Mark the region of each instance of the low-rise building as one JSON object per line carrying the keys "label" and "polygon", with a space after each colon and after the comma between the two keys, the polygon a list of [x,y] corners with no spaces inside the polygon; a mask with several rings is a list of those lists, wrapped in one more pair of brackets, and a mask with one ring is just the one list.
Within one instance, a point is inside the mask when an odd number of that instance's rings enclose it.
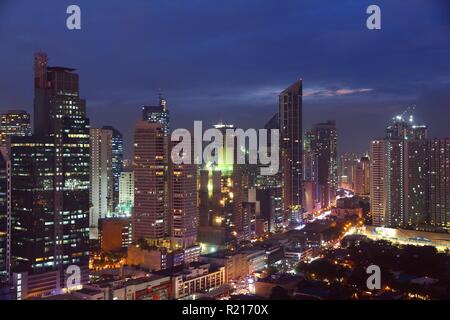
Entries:
{"label": "low-rise building", "polygon": [[200,256],[200,261],[203,262],[218,265],[225,267],[226,277],[226,282],[229,282],[233,280],[238,280],[254,273],[255,272],[263,270],[267,267],[267,261],[266,250],[257,248],[259,249],[246,249],[238,251],[226,251],[228,250],[219,251],[205,255]]}
{"label": "low-rise building", "polygon": [[265,250],[259,249],[244,249],[246,250],[240,252],[246,255],[248,262],[249,274],[253,274],[255,272],[261,271],[267,267],[267,258]]}
{"label": "low-rise building", "polygon": [[81,290],[73,292],[73,294],[84,299],[93,300],[167,300],[172,298],[172,283],[170,277],[159,275],[151,275],[134,279],[108,281],[104,281],[89,285],[84,286]]}
{"label": "low-rise building", "polygon": [[120,251],[127,248],[131,242],[131,218],[104,218],[99,220],[99,239],[101,251],[106,252],[113,252]]}
{"label": "low-rise building", "polygon": [[225,281],[228,282],[239,279],[245,277],[249,274],[249,269],[247,256],[245,254],[227,251],[218,251],[213,253],[205,255],[200,256],[200,261],[205,263],[209,263],[217,265],[224,266],[226,274]]}
{"label": "low-rise building", "polygon": [[152,271],[157,271],[197,261],[201,252],[201,247],[198,245],[192,246],[188,248],[175,250],[170,250],[164,247],[158,247],[152,246],[144,248],[137,245],[130,245],[128,248],[128,252],[126,261],[128,265],[132,265]]}
{"label": "low-rise building", "polygon": [[193,262],[186,267],[182,266],[175,267],[153,273],[159,275],[167,276],[171,278],[174,299],[189,299],[193,298],[195,294],[203,294],[213,289],[215,289],[225,284],[225,267],[221,266],[215,266],[211,264],[198,262]]}

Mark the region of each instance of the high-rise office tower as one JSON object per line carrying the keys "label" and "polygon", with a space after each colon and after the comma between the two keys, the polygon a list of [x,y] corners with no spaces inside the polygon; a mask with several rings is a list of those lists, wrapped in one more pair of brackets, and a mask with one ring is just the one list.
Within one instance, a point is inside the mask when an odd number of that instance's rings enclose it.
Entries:
{"label": "high-rise office tower", "polygon": [[[237,146],[237,139],[234,133],[227,138],[227,130],[235,131],[234,125],[224,123],[214,124],[214,128],[220,131],[224,138],[222,150],[218,155],[217,161],[209,161],[200,172],[199,204],[200,222],[199,238],[202,243],[213,243],[216,245],[224,245],[226,242],[243,240],[246,236],[242,231],[241,218],[244,211],[243,204],[249,186],[254,184],[254,182],[257,170],[256,165],[245,165],[236,163],[238,151]],[[244,147],[248,150],[248,146]],[[234,159],[233,163],[230,159]]]}
{"label": "high-rise office tower", "polygon": [[[284,221],[284,217],[282,207],[282,176],[281,171],[272,175],[261,175],[259,171],[256,177],[255,185],[256,191],[256,199],[260,204],[260,217],[267,221],[269,231],[274,232],[282,228]],[[265,124],[264,128],[268,130],[275,129],[279,129],[279,118],[277,113]],[[271,138],[269,133],[268,136],[268,142],[267,146],[270,151],[271,145]]]}
{"label": "high-rise office tower", "polygon": [[232,232],[234,239],[239,238],[238,229],[240,227],[235,224],[236,218],[242,214],[242,196],[246,187],[243,166],[236,163],[238,151],[237,148],[237,140],[235,134],[227,136],[227,130],[235,130],[235,125],[221,122],[213,126],[215,129],[219,130],[224,138],[222,149],[222,154],[217,154],[217,162],[211,165],[213,172],[212,176],[213,180],[213,192],[211,202],[211,208],[213,213],[212,222],[214,226],[220,226],[226,228],[227,233]]}
{"label": "high-rise office tower", "polygon": [[14,283],[21,298],[59,289],[66,286],[67,268],[73,264],[81,269],[81,284],[88,281],[89,243],[89,120],[86,116],[85,101],[79,97],[79,78],[74,69],[63,67],[49,67],[47,56],[41,53],[35,56],[35,72],[34,123],[35,135],[31,137],[13,137],[11,143],[11,199],[12,247],[11,251]]}
{"label": "high-rise office tower", "polygon": [[450,139],[434,139],[429,142],[429,177],[430,181],[429,186],[429,210],[430,216],[429,218],[431,225],[437,228],[450,228]]}
{"label": "high-rise office tower", "polygon": [[170,161],[169,164],[169,214],[170,226],[171,244],[174,249],[190,247],[196,243],[197,237],[198,220],[197,207],[197,165],[193,164],[175,164]]}
{"label": "high-rise office tower", "polygon": [[256,165],[246,164],[237,164],[238,152],[244,152],[247,159],[249,153],[257,150],[250,150],[251,145],[245,145],[245,150],[238,150],[238,141],[237,137],[234,133],[229,136],[229,130],[234,131],[235,128],[233,124],[220,123],[213,126],[222,133],[224,138],[222,152],[222,157],[219,153],[218,164],[213,166],[215,171],[219,171],[221,176],[222,194],[222,209],[215,212],[223,212],[222,220],[232,235],[234,240],[240,241],[243,240],[248,240],[249,234],[246,227],[242,222],[242,218],[245,213],[244,203],[246,200],[249,188],[254,184],[257,169]]}
{"label": "high-rise office tower", "polygon": [[303,144],[303,174],[304,180],[303,182],[304,186],[303,203],[304,211],[309,214],[318,208],[318,197],[319,193],[317,176],[318,174],[317,159],[317,155],[314,149],[313,149],[315,138],[314,134],[312,130],[305,131],[305,134]]}
{"label": "high-rise office tower", "polygon": [[271,232],[275,232],[281,229],[283,225],[283,214],[282,205],[281,190],[281,186],[277,187],[265,187],[260,185],[256,185],[256,199],[260,204],[260,217],[265,220],[268,224],[268,230]]}
{"label": "high-rise office tower", "polygon": [[1,141],[2,145],[6,145],[7,138],[11,136],[29,136],[32,134],[31,123],[31,118],[28,112],[21,110],[10,110],[1,115],[0,131]]}
{"label": "high-rise office tower", "polygon": [[111,126],[104,126],[103,129],[112,131],[112,164],[113,186],[113,209],[115,210],[119,202],[119,182],[121,174],[124,170],[123,161],[124,152],[123,141],[123,136],[121,132]]}
{"label": "high-rise office tower", "polygon": [[233,209],[231,220],[232,229],[238,241],[249,240],[251,235],[249,226],[251,217],[253,217],[253,223],[255,220],[254,214],[251,216],[252,210],[249,209],[248,196],[249,189],[253,186],[251,173],[249,166],[241,165],[235,165],[234,167],[232,179]]}
{"label": "high-rise office tower", "polygon": [[58,265],[60,257],[55,255],[58,241],[55,235],[58,227],[55,222],[55,173],[54,166],[56,149],[52,137],[41,138],[37,137],[12,137],[10,151],[12,165],[11,170],[11,257],[13,280],[17,280],[17,299],[43,294],[57,289],[62,284],[61,274]]}
{"label": "high-rise office tower", "polygon": [[317,181],[317,156],[313,148],[315,138],[314,134],[312,130],[309,130],[305,132],[303,147],[303,162],[304,174],[303,172],[304,181]]}
{"label": "high-rise office tower", "polygon": [[334,202],[336,193],[338,180],[337,171],[337,133],[335,121],[328,121],[328,122],[316,124],[312,130],[311,148],[316,158],[317,164],[317,178],[318,200],[322,208],[331,206],[330,205]]}
{"label": "high-rise office tower", "polygon": [[229,217],[233,214],[232,200],[230,196],[232,193],[232,182],[231,177],[223,177],[221,171],[206,168],[199,170],[199,218],[198,241],[205,244],[224,245],[230,238]]}
{"label": "high-rise office tower", "polygon": [[37,135],[48,135],[54,139],[55,147],[54,187],[55,229],[55,248],[56,266],[63,269],[70,265],[80,266],[82,270],[82,283],[88,279],[89,244],[88,240],[89,232],[89,158],[90,154],[89,139],[89,120],[86,113],[85,100],[80,97],[79,86],[79,77],[75,69],[62,67],[46,67],[47,56],[37,54],[35,61],[35,111],[34,115],[35,123],[34,130]]}
{"label": "high-rise office tower", "polygon": [[209,186],[209,171],[203,169],[199,171],[199,227],[209,227],[210,225],[209,199],[209,193],[210,195]]}
{"label": "high-rise office tower", "polygon": [[0,147],[0,286],[8,280],[9,280],[10,266],[9,267],[10,259],[10,247],[8,239],[10,235],[10,228],[8,204],[8,192],[10,180],[9,178],[10,164],[7,147]]}
{"label": "high-rise office tower", "polygon": [[375,226],[384,226],[386,222],[385,214],[384,201],[385,188],[384,183],[386,167],[385,164],[385,147],[386,145],[385,140],[376,140],[371,142],[369,150],[370,150],[370,204],[372,219],[372,224]]}
{"label": "high-rise office tower", "polygon": [[119,183],[119,200],[118,213],[122,215],[129,216],[131,215],[132,209],[134,206],[134,171],[123,171],[120,176]]}
{"label": "high-rise office tower", "polygon": [[[156,123],[161,125],[163,129],[164,137],[164,158],[165,162],[164,167],[164,178],[165,183],[164,190],[165,190],[164,197],[164,202],[166,206],[165,211],[167,213],[169,209],[167,206],[169,201],[168,186],[168,177],[169,143],[170,121],[168,106],[166,98],[165,100],[160,93],[159,98],[159,105],[155,106],[146,106],[142,107],[142,120],[151,123]],[[169,233],[169,221],[165,219],[165,233]]]}
{"label": "high-rise office tower", "polygon": [[170,120],[169,115],[169,111],[167,107],[167,100],[160,95],[159,102],[159,106],[146,106],[142,107],[142,120],[147,121],[151,123],[158,123],[162,125],[164,131],[164,135],[167,137],[170,131],[169,124]]}
{"label": "high-rise office tower", "polygon": [[98,239],[98,223],[99,219],[108,217],[106,216],[113,212],[113,197],[114,193],[112,160],[113,156],[112,151],[112,131],[107,129],[91,128],[90,131],[90,186],[90,200],[91,204],[90,213],[90,239]]}
{"label": "high-rise office tower", "polygon": [[358,195],[365,196],[369,195],[370,191],[370,161],[368,156],[364,156],[357,160],[353,168],[352,178],[353,182],[353,191]]}
{"label": "high-rise office tower", "polygon": [[303,181],[302,173],[303,169],[302,162],[302,86],[302,80],[299,80],[283,91],[279,96],[279,117],[280,139],[282,176],[283,186],[282,192],[284,201],[283,208],[285,216],[285,222],[292,223],[298,223],[302,221],[302,196],[303,192],[302,179]]}
{"label": "high-rise office tower", "polygon": [[167,162],[165,148],[164,127],[158,123],[150,123],[146,121],[140,121],[135,125],[134,142],[134,170],[135,186],[134,207],[132,221],[133,241],[142,238],[157,244],[164,240],[166,233],[167,218],[166,193],[166,173],[165,171]]}
{"label": "high-rise office tower", "polygon": [[[225,205],[225,200],[229,200],[222,197],[222,176],[221,171],[204,169],[200,169],[199,172],[199,226],[208,230],[208,227],[212,226],[217,227],[225,227],[225,213],[224,209]],[[224,186],[228,190],[231,186],[231,179],[226,179],[228,185]]]}
{"label": "high-rise office tower", "polygon": [[256,215],[256,202],[250,202],[244,201],[242,204],[242,213],[239,218],[240,218],[239,224],[240,226],[240,231],[242,240],[246,240],[249,241],[253,237],[255,233]]}
{"label": "high-rise office tower", "polygon": [[211,215],[210,220],[212,225],[218,227],[224,227],[230,223],[227,219],[232,213],[232,209],[230,205],[230,200],[232,203],[234,196],[229,195],[234,193],[232,193],[232,182],[231,178],[224,178],[221,171],[212,171],[211,176],[211,185],[212,189],[210,203],[210,207],[209,205]]}
{"label": "high-rise office tower", "polygon": [[354,191],[356,181],[353,181],[356,179],[355,174],[356,166],[360,159],[356,154],[352,153],[345,153],[339,157],[338,170],[338,183],[341,188],[349,189]]}

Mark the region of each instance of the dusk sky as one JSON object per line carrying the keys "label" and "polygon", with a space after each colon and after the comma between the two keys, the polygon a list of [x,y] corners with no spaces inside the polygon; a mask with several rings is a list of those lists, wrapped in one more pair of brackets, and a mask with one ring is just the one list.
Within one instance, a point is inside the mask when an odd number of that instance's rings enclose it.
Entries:
{"label": "dusk sky", "polygon": [[[81,96],[87,100],[88,112],[93,127],[111,125],[122,131],[125,137],[127,158],[132,155],[133,124],[140,118],[141,106],[156,104],[159,87],[168,100],[172,128],[191,127],[194,120],[203,120],[207,126],[222,120],[244,128],[260,128],[278,109],[278,93],[299,78],[304,80],[303,126],[306,131],[313,123],[333,119],[337,122],[339,152],[365,152],[372,138],[383,137],[385,126],[394,115],[415,104],[417,123],[429,125],[431,137],[450,137],[450,0],[294,0],[290,1],[268,0],[109,0],[52,0],[0,0],[0,111],[22,108],[32,113],[33,97],[33,53],[44,50],[49,56],[49,65],[75,67],[80,75]],[[66,7],[71,4],[80,5],[82,13],[82,31],[71,31],[66,28]],[[381,7],[382,30],[366,29],[366,7],[374,3]]]}

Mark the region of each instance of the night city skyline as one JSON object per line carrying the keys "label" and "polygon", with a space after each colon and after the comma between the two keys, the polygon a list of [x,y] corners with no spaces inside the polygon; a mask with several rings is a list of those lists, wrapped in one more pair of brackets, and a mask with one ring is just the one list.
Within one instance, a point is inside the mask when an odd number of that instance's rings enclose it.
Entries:
{"label": "night city skyline", "polygon": [[212,1],[200,0],[60,1],[0,0],[0,180],[0,304],[15,300],[103,301],[130,300],[152,306],[147,311],[163,311],[164,315],[217,318],[241,316],[273,317],[296,306],[301,313],[310,301],[353,300],[406,300],[423,301],[450,300],[450,2],[445,0],[341,0],[319,5],[317,0],[248,0]]}
{"label": "night city skyline", "polygon": [[[385,9],[382,31],[371,33],[364,29],[365,17],[361,14],[370,1],[344,1],[319,7],[312,1],[287,1],[287,14],[272,1],[256,6],[254,1],[232,1],[214,4],[203,1],[192,1],[188,7],[175,0],[169,3],[138,1],[124,4],[119,1],[110,1],[108,5],[83,1],[83,29],[72,33],[64,27],[65,15],[58,14],[69,4],[59,1],[41,1],[37,4],[24,1],[3,1],[0,7],[0,33],[2,40],[0,47],[4,58],[15,63],[3,64],[1,72],[10,76],[1,79],[0,110],[19,109],[32,110],[31,84],[32,56],[37,51],[49,52],[54,65],[64,65],[75,68],[81,76],[81,91],[87,102],[87,106],[93,126],[113,125],[123,133],[125,141],[125,154],[128,159],[132,156],[132,125],[144,106],[157,104],[160,89],[172,108],[172,127],[191,128],[194,120],[201,120],[210,125],[223,121],[242,127],[262,127],[276,112],[278,95],[286,85],[301,77],[304,82],[303,128],[308,128],[320,121],[336,120],[339,131],[338,139],[349,143],[340,143],[339,152],[368,152],[368,141],[379,137],[386,122],[412,105],[416,105],[415,114],[418,123],[429,125],[431,136],[448,136],[445,119],[449,114],[450,68],[447,57],[450,53],[449,4],[445,1],[435,1],[431,4],[420,1],[409,1],[407,13],[403,11],[403,1],[381,1]],[[250,14],[252,23],[246,23],[245,18]],[[239,110],[239,118],[230,116]],[[405,15],[411,23],[404,25]],[[373,123],[372,118],[382,120]]]}

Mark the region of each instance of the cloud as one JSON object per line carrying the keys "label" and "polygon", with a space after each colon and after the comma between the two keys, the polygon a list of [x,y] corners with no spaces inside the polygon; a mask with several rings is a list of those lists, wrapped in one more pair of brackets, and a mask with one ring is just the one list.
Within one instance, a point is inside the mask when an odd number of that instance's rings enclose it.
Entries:
{"label": "cloud", "polygon": [[352,95],[366,93],[371,92],[375,89],[369,88],[350,88],[332,89],[315,88],[311,89],[308,89],[304,90],[304,96],[307,97],[331,97],[348,95]]}
{"label": "cloud", "polygon": [[[261,86],[259,87],[239,87],[221,88],[219,92],[205,96],[203,95],[196,97],[200,100],[203,99],[210,100],[232,102],[232,101],[239,102],[246,102],[251,101],[255,102],[268,101],[277,101],[279,94],[285,89],[281,86]],[[329,89],[317,87],[312,88],[306,88],[303,93],[304,97],[331,97],[353,95],[368,93],[376,90],[372,88],[349,88]]]}

